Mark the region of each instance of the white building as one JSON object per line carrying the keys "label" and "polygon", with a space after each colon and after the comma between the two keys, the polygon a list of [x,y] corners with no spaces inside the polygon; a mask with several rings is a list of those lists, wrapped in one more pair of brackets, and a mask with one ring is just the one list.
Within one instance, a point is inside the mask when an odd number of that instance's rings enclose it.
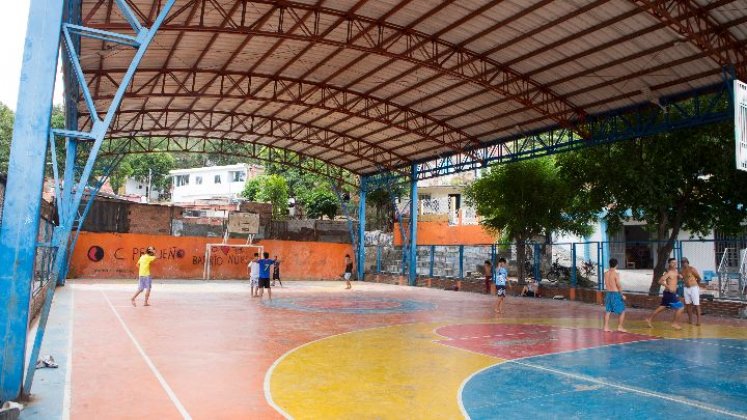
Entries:
{"label": "white building", "polygon": [[463,193],[464,186],[475,180],[477,175],[473,171],[419,181],[418,186],[419,221],[423,222],[430,221],[448,222],[452,225],[478,224],[476,210],[466,204]]}
{"label": "white building", "polygon": [[247,164],[238,164],[234,165],[205,167],[197,168],[172,170],[169,173],[172,178],[172,186],[171,203],[191,203],[197,200],[224,198],[229,199],[239,197],[244,188],[245,182],[264,173],[264,169],[260,166]]}
{"label": "white building", "polygon": [[[128,196],[141,196],[141,202],[145,202],[149,201],[152,202],[157,201],[162,193],[163,192],[150,186],[150,192],[148,192],[148,188],[149,188],[147,179],[143,181],[128,177],[123,185],[124,191],[123,195]],[[149,200],[146,199],[146,195],[149,195]]]}

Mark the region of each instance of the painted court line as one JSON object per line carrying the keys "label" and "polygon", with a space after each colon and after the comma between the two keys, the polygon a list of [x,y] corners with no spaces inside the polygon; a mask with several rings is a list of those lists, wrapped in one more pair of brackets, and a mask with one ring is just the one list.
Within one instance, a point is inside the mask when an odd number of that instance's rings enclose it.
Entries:
{"label": "painted court line", "polygon": [[72,400],[71,378],[72,374],[73,344],[74,312],[75,307],[74,304],[74,286],[70,286],[69,312],[68,329],[69,335],[67,349],[67,356],[65,378],[65,384],[63,397],[62,416],[62,420],[69,420]]}
{"label": "painted court line", "polygon": [[180,401],[176,395],[145,352],[115,308],[106,294],[101,290],[102,294],[118,320],[138,351],[144,359],[146,363],[158,380],[161,385],[184,419],[192,419],[190,415]]}
{"label": "painted court line", "polygon": [[724,415],[731,416],[736,418],[747,419],[747,415],[731,412],[707,405],[659,393],[622,385],[613,384],[606,381],[582,375],[575,374],[551,368],[518,361],[509,361],[505,363],[512,363],[527,367],[545,371],[583,381],[595,383],[601,385],[619,389],[625,391],[678,403]]}

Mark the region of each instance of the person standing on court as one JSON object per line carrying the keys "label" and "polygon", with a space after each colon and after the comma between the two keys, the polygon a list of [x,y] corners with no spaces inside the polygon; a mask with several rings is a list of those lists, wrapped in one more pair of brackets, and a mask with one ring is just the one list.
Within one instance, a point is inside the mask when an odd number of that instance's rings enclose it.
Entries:
{"label": "person standing on court", "polygon": [[664,289],[660,306],[654,310],[650,317],[645,318],[649,328],[653,328],[652,322],[658,314],[667,309],[671,309],[675,311],[673,318],[672,327],[677,330],[683,329],[678,322],[680,316],[684,310],[684,306],[677,295],[677,286],[678,278],[682,277],[678,272],[675,258],[668,259],[668,271],[659,279],[659,284],[664,286]]}
{"label": "person standing on court", "polygon": [[502,257],[498,261],[498,267],[496,271],[496,280],[495,278],[496,292],[497,300],[495,306],[495,312],[501,315],[502,311],[502,306],[504,302],[506,294],[506,287],[507,281],[508,271],[506,267],[506,259]]}
{"label": "person standing on court", "polygon": [[271,286],[275,287],[275,282],[277,281],[280,285],[281,288],[282,286],[282,282],[280,278],[280,261],[277,255],[274,256],[275,263],[273,266],[273,274]]}
{"label": "person standing on court", "polygon": [[617,269],[618,261],[613,257],[609,262],[610,269],[604,275],[605,293],[605,306],[604,325],[603,330],[606,332],[611,332],[609,325],[609,319],[612,313],[619,315],[617,331],[623,332],[627,332],[623,327],[625,316],[625,306],[624,302],[625,298],[622,292],[619,276]]}
{"label": "person standing on court", "polygon": [[148,246],[145,254],[142,255],[136,263],[138,270],[138,291],[132,296],[131,301],[132,305],[136,307],[136,299],[144,289],[145,291],[145,297],[144,306],[150,306],[149,300],[152,284],[151,271],[150,267],[153,261],[157,259],[155,256],[155,248],[152,246]]}
{"label": "person standing on court", "polygon": [[346,285],[345,289],[351,289],[352,287],[350,279],[352,278],[353,270],[353,263],[349,254],[346,254],[344,259],[345,263],[345,269],[343,275],[344,280],[346,281]]}
{"label": "person standing on court", "polygon": [[701,311],[699,303],[700,295],[700,291],[699,286],[702,279],[696,268],[690,265],[688,258],[682,258],[681,262],[682,266],[681,275],[684,280],[684,297],[689,323],[692,324],[692,317],[693,307],[695,307],[696,321],[696,326],[700,326]]}
{"label": "person standing on court", "polygon": [[258,260],[259,268],[259,296],[261,300],[265,288],[268,290],[268,296],[270,301],[271,299],[270,274],[270,267],[280,260],[274,260],[269,258],[269,253],[264,251],[263,255],[263,259]]}
{"label": "person standing on court", "polygon": [[483,268],[483,270],[485,278],[485,292],[486,294],[490,294],[490,287],[492,282],[493,272],[492,264],[489,260],[485,260]]}
{"label": "person standing on court", "polygon": [[260,270],[258,260],[259,262],[259,253],[254,253],[253,259],[249,262],[248,266],[250,283],[251,289],[251,297],[258,297],[259,287],[259,278]]}

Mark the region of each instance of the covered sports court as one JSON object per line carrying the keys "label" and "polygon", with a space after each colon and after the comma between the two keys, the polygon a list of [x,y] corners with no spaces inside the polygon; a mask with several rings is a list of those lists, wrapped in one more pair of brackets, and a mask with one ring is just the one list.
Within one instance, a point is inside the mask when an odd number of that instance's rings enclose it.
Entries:
{"label": "covered sports court", "polygon": [[[23,390],[33,396],[25,418],[438,418],[747,417],[747,325],[743,320],[706,317],[705,326],[674,332],[663,322],[644,329],[643,313],[631,308],[629,333],[602,333],[600,307],[578,302],[512,298],[501,318],[494,315],[490,296],[419,288],[416,268],[418,180],[731,119],[746,107],[737,79],[747,80],[747,2],[740,0],[473,0],[321,1],[179,0],[32,0],[0,236],[0,327],[4,341],[0,357],[0,401],[15,400]],[[220,153],[294,167],[356,185],[360,209],[345,209],[358,224],[350,233],[359,279],[352,291],[342,290],[340,283],[292,282],[274,293],[272,303],[250,299],[246,283],[157,280],[158,296],[151,308],[133,308],[128,300],[133,281],[66,279],[78,235],[90,207],[81,205],[126,154],[159,152]],[[407,271],[401,285],[376,284],[364,265],[367,192],[406,183],[412,216],[405,241]],[[29,333],[29,303],[37,256],[49,255],[49,276],[62,288],[47,287],[41,315]],[[57,192],[57,223],[49,241],[37,238],[45,167],[51,166]],[[64,70],[66,127],[50,128],[52,96],[58,62]],[[27,361],[51,353],[58,359],[60,370],[26,370]]]}

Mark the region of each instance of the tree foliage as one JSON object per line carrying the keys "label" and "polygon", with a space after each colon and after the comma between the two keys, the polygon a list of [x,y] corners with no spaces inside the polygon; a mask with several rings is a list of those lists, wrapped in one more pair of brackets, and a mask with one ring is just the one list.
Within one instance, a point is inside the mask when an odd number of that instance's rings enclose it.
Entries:
{"label": "tree foliage", "polygon": [[255,201],[259,193],[261,186],[261,177],[254,177],[254,178],[247,180],[241,195],[245,198],[250,201]]}
{"label": "tree foliage", "polygon": [[255,199],[262,202],[268,202],[272,204],[273,218],[280,221],[286,217],[289,194],[288,182],[282,177],[278,175],[264,175],[259,178],[260,187]]}
{"label": "tree foliage", "polygon": [[164,191],[168,190],[171,180],[168,173],[175,167],[175,160],[171,154],[162,152],[161,153],[139,154],[126,156],[120,163],[115,173],[110,177],[112,188],[116,191],[123,185],[126,178],[130,177],[140,182],[147,182],[150,175],[151,185],[153,189]]}
{"label": "tree foliage", "polygon": [[569,232],[583,235],[591,232],[590,222],[594,219],[594,211],[561,174],[553,158],[538,158],[530,160],[494,166],[465,189],[466,201],[475,207],[483,226],[492,232],[502,235],[505,240],[517,242],[519,279],[522,283],[524,279],[525,243],[540,235],[550,235],[554,232]]}
{"label": "tree foliage", "polygon": [[305,207],[306,211],[307,217],[312,219],[321,218],[325,216],[330,219],[334,219],[339,207],[338,202],[338,198],[335,193],[332,192],[327,189],[318,188],[314,190],[308,195]]}
{"label": "tree foliage", "polygon": [[578,188],[587,192],[588,198],[600,208],[608,209],[605,216],[610,232],[618,231],[626,220],[643,221],[660,244],[649,293],[657,295],[659,291],[658,278],[663,274],[666,261],[680,232],[686,230],[695,234],[705,234],[716,227],[723,233],[737,233],[747,213],[747,174],[735,170],[734,153],[733,124],[723,123],[677,131],[647,138],[591,148],[561,156],[558,160],[564,172]]}
{"label": "tree foliage", "polygon": [[0,103],[0,173],[7,173],[8,169],[10,150],[10,146],[12,139],[14,119],[14,112],[9,107],[2,103]]}

